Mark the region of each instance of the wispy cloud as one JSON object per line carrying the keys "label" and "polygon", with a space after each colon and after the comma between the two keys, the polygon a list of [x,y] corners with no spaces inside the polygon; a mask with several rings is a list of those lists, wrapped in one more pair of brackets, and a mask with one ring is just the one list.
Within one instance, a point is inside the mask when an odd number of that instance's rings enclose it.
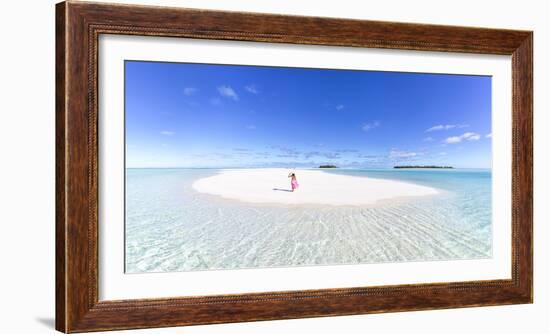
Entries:
{"label": "wispy cloud", "polygon": [[376,166],[381,166],[387,163],[387,156],[383,155],[362,154],[358,155],[357,158],[361,159],[362,164],[367,164],[371,166],[375,165]]}
{"label": "wispy cloud", "polygon": [[470,126],[466,124],[448,124],[446,125],[436,125],[426,130],[426,132],[439,131],[444,130],[448,130],[456,128],[464,128]]}
{"label": "wispy cloud", "polygon": [[335,152],[323,152],[322,156],[328,159],[338,159],[342,156],[339,153]]}
{"label": "wispy cloud", "polygon": [[354,149],[336,149],[335,152],[342,153],[355,153],[359,152],[358,150]]}
{"label": "wispy cloud", "polygon": [[492,138],[492,133],[488,133],[490,134],[486,134],[485,137],[486,138]]}
{"label": "wispy cloud", "polygon": [[389,154],[388,157],[388,158],[392,159],[409,158],[416,156],[420,154],[416,152],[406,151],[396,149],[392,149]]}
{"label": "wispy cloud", "polygon": [[422,140],[425,142],[432,142],[434,139],[431,137],[426,137]]}
{"label": "wispy cloud", "polygon": [[183,91],[184,95],[189,96],[196,94],[198,91],[198,89],[193,87],[185,87]]}
{"label": "wispy cloud", "polygon": [[256,130],[257,128],[255,125],[251,124],[249,126],[248,124],[245,128],[249,130]]}
{"label": "wispy cloud", "polygon": [[458,143],[462,141],[462,137],[460,136],[452,136],[454,137],[449,137],[443,142],[450,144]]}
{"label": "wispy cloud", "polygon": [[341,158],[341,154],[337,152],[328,152],[314,151],[310,151],[308,152],[304,152],[303,155],[305,159],[309,159],[313,157],[321,157],[327,159],[337,159]]}
{"label": "wispy cloud", "polygon": [[232,99],[235,101],[238,101],[239,99],[238,95],[237,94],[232,87],[228,86],[219,86],[218,89],[219,94],[224,97]]}
{"label": "wispy cloud", "polygon": [[[322,159],[322,161],[338,159],[342,158],[342,151],[350,152],[352,151],[356,152],[356,150],[327,151],[322,150],[318,150],[304,151],[282,146],[271,146],[268,148],[278,151],[274,156],[281,158],[291,158],[300,160],[307,159],[315,158],[314,160]],[[312,160],[311,163],[315,164]]]}
{"label": "wispy cloud", "polygon": [[174,131],[162,130],[164,131],[159,132],[163,135],[167,136],[171,136],[175,134],[175,132]]}
{"label": "wispy cloud", "polygon": [[317,151],[308,151],[310,152],[306,152],[305,151],[304,156],[306,159],[310,159],[312,157],[317,156],[321,154],[321,152]]}
{"label": "wispy cloud", "polygon": [[369,131],[380,126],[380,122],[378,121],[373,121],[375,122],[367,123],[363,124],[362,126],[362,130],[366,132],[367,131]]}
{"label": "wispy cloud", "polygon": [[367,159],[378,159],[385,158],[385,156],[376,155],[370,154],[358,154],[357,156],[358,158]]}
{"label": "wispy cloud", "polygon": [[467,132],[459,136],[454,136],[446,138],[444,141],[447,144],[452,144],[459,143],[465,140],[470,141],[475,141],[479,140],[481,136],[479,134],[472,132]]}
{"label": "wispy cloud", "polygon": [[336,106],[336,110],[337,110],[339,111],[344,109],[346,107],[342,104],[340,104]]}
{"label": "wispy cloud", "polygon": [[248,92],[252,94],[259,94],[259,90],[257,88],[254,84],[250,84],[252,85],[248,85],[243,88]]}
{"label": "wispy cloud", "polygon": [[275,145],[268,147],[272,149],[278,150],[283,153],[286,157],[298,157],[301,152],[293,148],[291,148],[283,146]]}

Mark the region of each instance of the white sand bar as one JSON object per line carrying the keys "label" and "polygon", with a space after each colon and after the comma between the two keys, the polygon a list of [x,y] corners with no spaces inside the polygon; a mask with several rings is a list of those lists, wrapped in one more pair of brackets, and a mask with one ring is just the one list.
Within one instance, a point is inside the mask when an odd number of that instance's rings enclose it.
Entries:
{"label": "white sand bar", "polygon": [[391,180],[334,174],[325,172],[321,170],[294,170],[300,187],[295,191],[290,193],[290,180],[288,176],[290,169],[258,169],[224,170],[215,175],[197,180],[193,184],[193,188],[199,192],[236,200],[253,203],[294,204],[350,205],[370,205],[380,201],[406,197],[434,195],[438,193],[437,189],[410,183]]}

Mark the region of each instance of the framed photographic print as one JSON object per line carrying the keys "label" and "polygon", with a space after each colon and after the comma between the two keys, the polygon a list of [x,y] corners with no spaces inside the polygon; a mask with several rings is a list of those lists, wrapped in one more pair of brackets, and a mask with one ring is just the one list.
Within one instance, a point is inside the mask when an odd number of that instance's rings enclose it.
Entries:
{"label": "framed photographic print", "polygon": [[56,32],[56,328],[63,333],[416,310],[528,303],[532,303],[532,32],[523,31],[198,10],[66,1],[57,5]]}

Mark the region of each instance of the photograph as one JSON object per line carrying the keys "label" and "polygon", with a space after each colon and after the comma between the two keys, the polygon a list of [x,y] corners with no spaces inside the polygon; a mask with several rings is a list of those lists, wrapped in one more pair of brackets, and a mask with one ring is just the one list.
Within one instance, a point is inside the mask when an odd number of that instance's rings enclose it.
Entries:
{"label": "photograph", "polygon": [[439,1],[314,1],[32,0],[2,2],[3,39],[9,47],[1,54],[3,93],[0,103],[2,155],[2,274],[2,333],[199,333],[203,334],[358,333],[370,332],[415,334],[544,333],[550,299],[549,241],[550,219],[550,158],[542,150],[550,141],[550,94],[545,93],[550,81],[550,21],[543,2],[504,3],[495,0],[450,6]]}
{"label": "photograph", "polygon": [[361,70],[164,62],[141,60],[124,60],[125,165],[125,273],[144,273],[412,262],[419,261],[454,261],[492,258],[492,77],[483,75],[374,71]]}

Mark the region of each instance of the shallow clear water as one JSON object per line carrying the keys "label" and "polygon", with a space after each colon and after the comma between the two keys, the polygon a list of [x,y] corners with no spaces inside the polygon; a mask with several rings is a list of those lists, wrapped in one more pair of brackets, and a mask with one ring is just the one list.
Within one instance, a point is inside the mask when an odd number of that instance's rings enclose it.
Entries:
{"label": "shallow clear water", "polygon": [[126,272],[135,273],[292,266],[471,259],[492,257],[491,206],[491,170],[350,170],[344,169],[326,170],[322,172],[400,180],[437,188],[442,192],[438,195],[383,203],[366,207],[294,206],[250,204],[198,193],[190,187],[195,180],[215,174],[216,169],[126,169]]}

